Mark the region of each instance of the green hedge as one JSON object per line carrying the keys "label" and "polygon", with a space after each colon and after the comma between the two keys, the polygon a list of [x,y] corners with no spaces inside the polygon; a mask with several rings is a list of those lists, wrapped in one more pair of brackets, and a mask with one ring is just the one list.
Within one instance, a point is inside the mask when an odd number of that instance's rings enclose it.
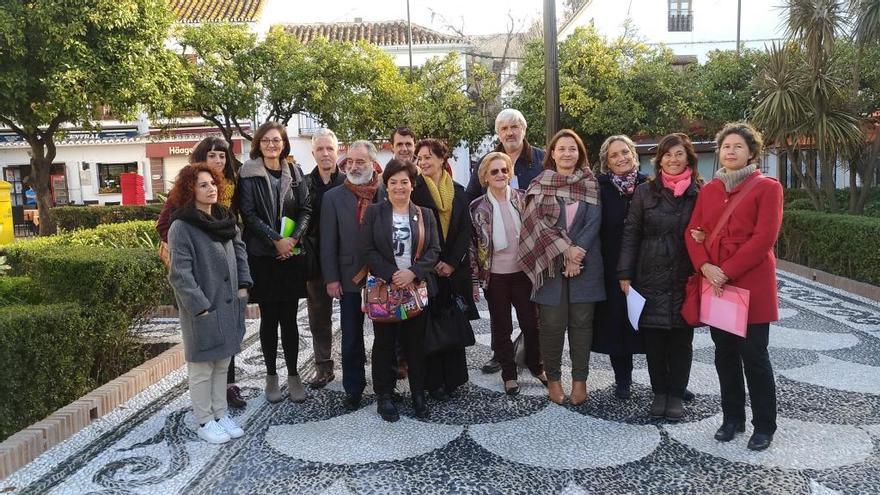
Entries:
{"label": "green hedge", "polygon": [[73,304],[11,306],[0,308],[0,377],[0,398],[0,441],[23,428],[41,419],[91,390],[94,384],[90,376],[92,356],[94,349],[94,333],[89,330],[88,319],[82,315],[81,308]]}
{"label": "green hedge", "polygon": [[49,248],[60,246],[90,246],[114,248],[141,248],[154,252],[154,257],[159,244],[159,238],[153,221],[133,221],[124,223],[100,225],[93,229],[84,229],[52,236],[39,237],[28,240],[23,240],[2,248],[0,252],[6,256],[13,274],[20,274],[29,272],[28,267],[34,254]]}
{"label": "green hedge", "polygon": [[34,283],[30,277],[22,276],[0,276],[0,306],[6,306],[18,304],[37,304],[42,301],[41,292],[36,283]]}
{"label": "green hedge", "polygon": [[880,252],[877,248],[877,243],[880,238],[880,218],[823,213],[812,211],[787,210],[784,214],[778,245],[778,253],[780,258],[845,277],[880,286]]}
{"label": "green hedge", "polygon": [[[7,296],[27,295],[27,302],[51,301],[57,305],[12,305],[0,309],[0,373],[7,388],[1,388],[4,397],[28,397],[21,414],[12,410],[8,400],[0,404],[0,440],[96,387],[111,380],[144,361],[144,351],[128,330],[134,322],[160,303],[170,292],[164,267],[152,247],[112,247],[151,244],[138,238],[155,232],[151,222],[132,222],[128,224],[110,225],[17,244],[4,249],[13,272],[26,276],[0,278],[0,301]],[[45,332],[29,342],[27,336],[40,330]]]}
{"label": "green hedge", "polygon": [[[786,189],[784,193],[784,200],[786,209],[810,210],[814,210],[809,195],[805,189]],[[866,202],[864,214],[866,216],[880,217],[880,187],[872,187]],[[835,194],[839,206],[845,210],[848,208],[849,203],[850,189],[836,189]]]}
{"label": "green hedge", "polygon": [[147,204],[149,205],[101,206],[71,206],[53,207],[51,211],[60,232],[94,227],[104,224],[111,224],[137,220],[157,220],[161,211],[163,204]]}

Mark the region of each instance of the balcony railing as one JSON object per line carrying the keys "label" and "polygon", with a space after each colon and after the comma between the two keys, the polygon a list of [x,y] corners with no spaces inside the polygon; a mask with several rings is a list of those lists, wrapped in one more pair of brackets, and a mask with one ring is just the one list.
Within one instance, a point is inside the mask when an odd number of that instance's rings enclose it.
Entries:
{"label": "balcony railing", "polygon": [[687,14],[680,14],[670,13],[668,20],[668,32],[689,32],[693,30],[693,15],[689,13]]}

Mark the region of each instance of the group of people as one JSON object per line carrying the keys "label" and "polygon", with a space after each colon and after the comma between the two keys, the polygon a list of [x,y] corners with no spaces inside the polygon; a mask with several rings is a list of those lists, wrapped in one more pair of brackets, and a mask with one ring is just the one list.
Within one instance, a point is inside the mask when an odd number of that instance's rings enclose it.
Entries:
{"label": "group of people", "polygon": [[[698,272],[719,296],[727,284],[752,291],[745,338],[711,327],[724,419],[714,438],[724,443],[745,430],[745,378],[749,387],[753,429],[748,448],[766,450],[776,429],[775,383],[768,353],[769,323],[778,318],[773,247],[781,224],[782,190],[778,182],[762,175],[758,163],[764,149],[760,134],[746,123],[727,124],[716,136],[719,169],[708,183],[699,176],[697,155],[688,136],[677,133],[663,137],[657,145],[652,176],[641,173],[635,143],[625,135],[610,136],[599,149],[600,175],[593,175],[582,139],[572,129],[559,131],[542,150],[525,140],[527,122],[519,111],[505,108],[495,119],[498,147],[479,161],[465,188],[453,180],[448,146],[438,139],[417,139],[407,127],[396,128],[390,139],[394,157],[382,168],[372,141],[353,141],[340,162],[338,137],[329,129],[319,129],[311,138],[316,167],[307,176],[290,159],[290,144],[283,126],[272,121],[257,128],[249,158],[235,176],[227,143],[210,137],[198,145],[176,181],[157,225],[180,312],[194,413],[200,438],[219,444],[244,433],[227,413],[227,405],[243,406],[232,357],[240,350],[247,300],[260,305],[260,341],[266,366],[265,398],[272,403],[285,399],[276,368],[279,328],[287,372],[286,396],[296,403],[307,398],[298,370],[297,301],[306,297],[317,372],[307,385],[318,390],[334,380],[331,322],[332,299],[339,299],[344,408],[359,409],[367,382],[362,287],[368,274],[402,290],[425,283],[431,305],[450,300],[465,321],[479,318],[475,303],[485,296],[490,317],[493,358],[481,367],[485,373],[501,372],[503,391],[512,396],[520,393],[511,312],[516,311],[524,350],[524,367],[546,386],[550,402],[579,406],[587,401],[590,351],[608,354],[615,374],[615,397],[630,400],[634,354],[646,354],[653,398],[648,408],[650,416],[676,422],[684,416],[694,329],[681,314],[688,278]],[[427,354],[424,341],[431,311],[395,322],[374,321],[371,369],[378,414],[387,421],[399,420],[395,383],[407,377],[414,414],[422,419],[430,414],[427,400],[448,401],[469,378],[464,346]],[[626,295],[635,288],[647,300],[635,329],[627,317]],[[566,335],[570,354],[571,390],[562,389],[562,356]]]}

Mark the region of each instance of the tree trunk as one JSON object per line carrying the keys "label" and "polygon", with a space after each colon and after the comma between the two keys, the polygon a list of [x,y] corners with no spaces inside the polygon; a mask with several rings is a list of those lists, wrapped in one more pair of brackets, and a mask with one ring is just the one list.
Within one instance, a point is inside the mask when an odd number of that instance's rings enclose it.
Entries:
{"label": "tree trunk", "polygon": [[861,165],[861,157],[856,157],[850,162],[849,171],[849,189],[848,212],[851,214],[858,214],[857,210],[857,198],[859,194],[858,183],[859,168]]}
{"label": "tree trunk", "polygon": [[43,236],[56,234],[56,226],[51,211],[53,201],[50,186],[50,178],[51,166],[56,154],[53,146],[47,148],[44,139],[38,138],[30,141],[32,156],[31,164],[32,168],[31,187],[36,191],[39,217],[39,234]]}
{"label": "tree trunk", "polygon": [[809,174],[805,174],[801,169],[801,151],[794,146],[788,145],[786,151],[788,158],[788,164],[791,171],[797,178],[807,192],[815,210],[822,211],[823,205],[815,179]]}
{"label": "tree trunk", "polygon": [[875,127],[874,139],[870,150],[860,168],[860,173],[862,185],[856,205],[857,213],[862,214],[870,194],[872,186],[874,182],[875,173],[877,168],[877,160],[880,159],[880,126]]}
{"label": "tree trunk", "polygon": [[821,188],[824,194],[826,202],[831,212],[837,212],[838,208],[835,191],[835,164],[836,160],[829,160],[827,154],[823,152],[819,153],[821,176]]}

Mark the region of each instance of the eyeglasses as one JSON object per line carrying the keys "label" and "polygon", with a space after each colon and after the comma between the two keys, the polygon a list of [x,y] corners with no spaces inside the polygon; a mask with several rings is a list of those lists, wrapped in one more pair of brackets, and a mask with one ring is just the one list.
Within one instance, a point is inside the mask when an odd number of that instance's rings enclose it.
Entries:
{"label": "eyeglasses", "polygon": [[488,172],[491,176],[495,176],[499,174],[499,173],[503,173],[504,175],[508,175],[508,170],[505,168],[501,169],[492,169]]}
{"label": "eyeglasses", "polygon": [[270,138],[264,138],[260,140],[260,143],[264,145],[280,145],[283,141],[282,139],[278,138],[268,139]]}

